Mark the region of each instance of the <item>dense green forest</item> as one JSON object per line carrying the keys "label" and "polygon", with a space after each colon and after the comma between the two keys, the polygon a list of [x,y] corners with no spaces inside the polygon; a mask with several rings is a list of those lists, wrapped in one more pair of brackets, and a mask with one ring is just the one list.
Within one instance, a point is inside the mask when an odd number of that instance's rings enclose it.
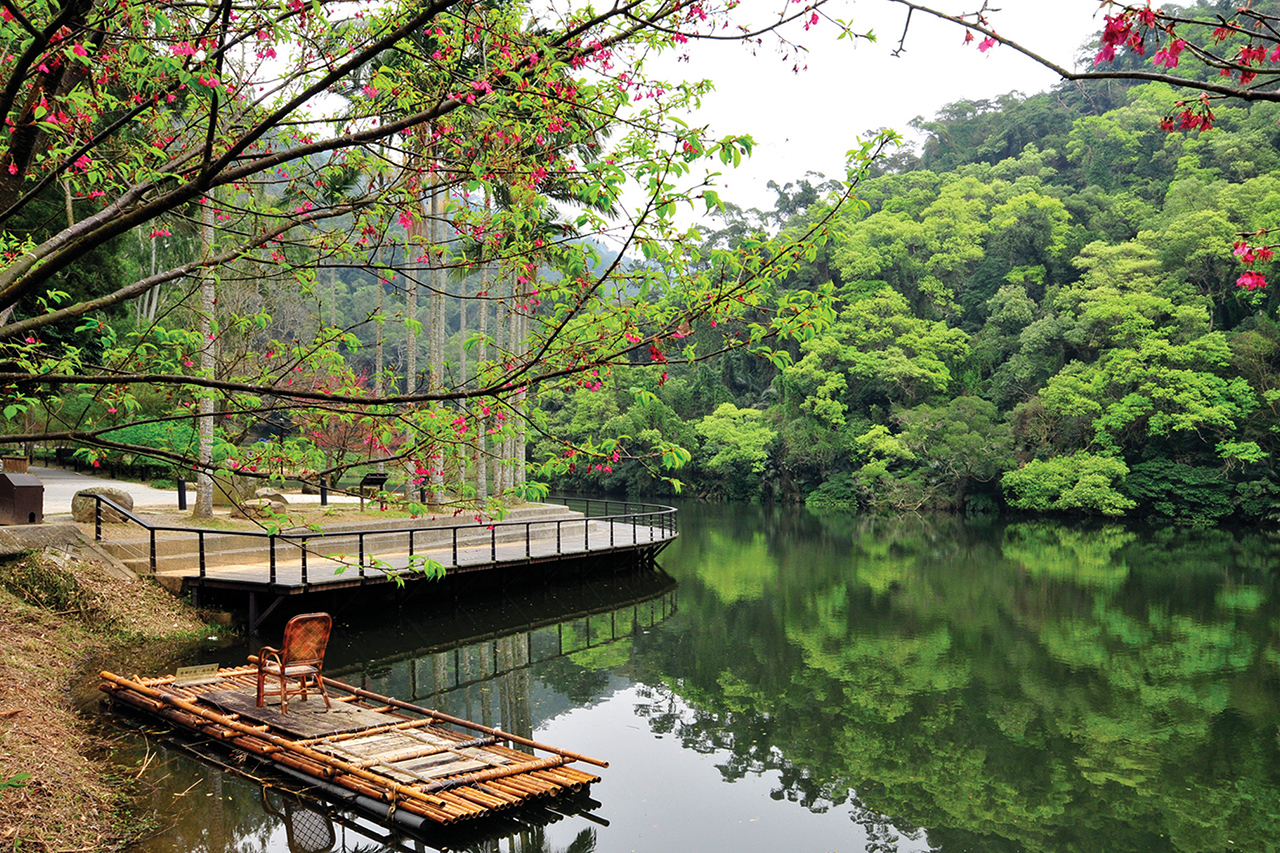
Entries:
{"label": "dense green forest", "polygon": [[[1275,469],[1280,381],[1280,341],[1275,292],[1236,286],[1244,269],[1232,255],[1239,234],[1280,226],[1280,109],[1273,105],[1218,107],[1213,130],[1167,132],[1160,120],[1179,109],[1171,87],[1092,82],[1039,94],[951,104],[930,121],[916,120],[924,144],[886,159],[857,189],[862,203],[832,212],[820,175],[777,186],[775,210],[731,210],[722,227],[706,230],[707,245],[742,244],[772,226],[796,233],[828,221],[824,247],[773,295],[784,300],[786,288],[828,289],[837,296],[838,317],[820,335],[767,358],[741,353],[704,361],[670,359],[638,383],[634,374],[599,391],[551,392],[539,400],[549,439],[531,444],[532,460],[557,459],[546,468],[560,488],[645,495],[669,494],[672,486],[641,461],[566,466],[561,440],[589,442],[620,434],[632,454],[672,441],[691,450],[693,460],[680,475],[688,492],[707,498],[794,501],[878,511],[927,510],[1150,514],[1196,520],[1272,518],[1280,509],[1280,484]],[[686,356],[700,356],[714,341],[696,326],[684,343]]]}

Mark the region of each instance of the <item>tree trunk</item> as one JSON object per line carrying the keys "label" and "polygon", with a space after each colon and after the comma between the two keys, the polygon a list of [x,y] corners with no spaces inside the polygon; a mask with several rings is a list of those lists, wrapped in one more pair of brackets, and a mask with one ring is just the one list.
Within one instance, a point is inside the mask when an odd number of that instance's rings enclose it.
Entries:
{"label": "tree trunk", "polygon": [[[525,403],[528,391],[522,386],[515,394],[514,405],[517,417],[513,424],[514,432],[513,440],[514,486],[521,487],[526,483],[526,467],[525,463],[527,436],[525,416]],[[529,318],[532,308],[530,304],[532,290],[536,288],[536,265],[529,286],[523,287],[517,300],[518,334],[517,340],[521,350],[521,362],[525,361],[532,356],[532,349],[528,340],[529,334]]]}
{"label": "tree trunk", "polygon": [[[214,427],[214,400],[206,390],[198,399],[198,464],[196,496],[192,515],[197,518],[210,518],[213,514],[212,448]],[[213,267],[207,266],[202,269],[200,323],[202,346],[200,357],[200,368],[203,376],[213,379],[215,371],[214,313],[215,307],[215,281]],[[214,219],[213,198],[207,198],[202,205],[201,244],[202,255],[207,259],[213,254],[214,231]]]}
{"label": "tree trunk", "polygon": [[[476,495],[481,500],[487,499],[489,494],[489,462],[488,429],[491,422],[488,416],[480,412],[476,418],[475,456],[476,460]],[[479,313],[478,326],[479,341],[477,351],[477,382],[483,381],[478,373],[488,359],[488,344],[487,340],[489,311],[488,292],[490,276],[490,265],[486,260],[480,267],[481,278],[480,282],[478,308]]]}
{"label": "tree trunk", "polygon": [[[505,298],[495,303],[495,316],[494,320],[495,330],[495,353],[493,358],[504,365],[509,356],[509,347],[511,319]],[[508,438],[505,428],[501,428],[501,437],[497,440],[493,462],[493,491],[495,495],[501,496],[508,487]],[[495,418],[494,423],[501,423]]]}
{"label": "tree trunk", "polygon": [[[157,317],[160,294],[160,286],[156,285],[150,289],[143,300],[144,308],[144,319],[147,325],[154,323]],[[151,238],[149,275],[154,277],[158,268],[157,247],[158,237]]]}
{"label": "tree trunk", "polygon": [[422,225],[415,220],[410,226],[405,245],[406,256],[405,284],[405,310],[406,344],[405,361],[406,393],[411,393],[417,388],[416,365],[417,345],[416,341],[415,324],[417,317],[417,292],[423,268],[420,261],[421,255],[425,250],[422,240],[412,239],[424,233]]}
{"label": "tree trunk", "polygon": [[[429,390],[436,393],[443,388],[444,336],[443,324],[444,310],[444,215],[445,209],[444,188],[439,184],[433,163],[430,222],[432,239],[429,293]],[[439,495],[444,486],[443,468],[444,462],[444,448],[440,445],[429,448],[431,456],[429,494],[431,503],[438,503]]]}
{"label": "tree trunk", "polygon": [[[374,394],[376,398],[382,397],[386,391],[384,384],[384,324],[383,320],[384,312],[385,286],[379,280],[378,287],[377,316],[378,314],[377,329],[375,341],[375,363]],[[379,460],[376,464],[375,470],[379,473],[385,473],[385,464],[381,459],[382,454],[378,452]],[[369,455],[376,453],[372,439],[369,444]]]}

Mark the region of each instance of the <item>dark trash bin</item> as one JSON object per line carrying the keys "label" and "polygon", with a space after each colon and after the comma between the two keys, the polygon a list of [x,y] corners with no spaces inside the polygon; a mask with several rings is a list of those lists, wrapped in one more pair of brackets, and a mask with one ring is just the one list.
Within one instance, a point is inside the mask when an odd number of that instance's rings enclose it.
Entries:
{"label": "dark trash bin", "polygon": [[[384,488],[389,478],[388,474],[381,472],[371,472],[366,474],[359,483],[358,488],[360,495],[360,510],[363,511],[364,502],[367,489],[371,490],[375,493]],[[385,501],[383,505],[385,508]]]}
{"label": "dark trash bin", "polygon": [[30,524],[38,524],[43,522],[43,499],[44,487],[38,478],[28,472],[28,460],[24,457],[8,457],[3,457],[3,470],[0,474],[0,524],[7,525]]}

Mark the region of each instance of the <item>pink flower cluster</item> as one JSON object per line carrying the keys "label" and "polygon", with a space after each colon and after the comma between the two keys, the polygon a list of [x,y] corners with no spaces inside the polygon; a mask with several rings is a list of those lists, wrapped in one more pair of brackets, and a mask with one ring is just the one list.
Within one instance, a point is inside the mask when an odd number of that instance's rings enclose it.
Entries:
{"label": "pink flower cluster", "polygon": [[[1105,16],[1105,26],[1100,40],[1101,48],[1095,57],[1095,64],[1114,61],[1118,48],[1127,47],[1139,54],[1144,54],[1143,32],[1141,28],[1135,28],[1132,14],[1127,12],[1118,16]],[[1144,15],[1149,13],[1151,23],[1154,23],[1154,14],[1149,8],[1141,11]]]}
{"label": "pink flower cluster", "polygon": [[[1270,246],[1251,246],[1244,240],[1235,242],[1233,252],[1244,265],[1251,267],[1256,263],[1267,262],[1273,259],[1275,252]],[[1239,288],[1251,291],[1257,290],[1267,287],[1266,275],[1250,268],[1238,278],[1236,283]]]}
{"label": "pink flower cluster", "polygon": [[1179,62],[1179,55],[1186,46],[1185,40],[1175,38],[1170,40],[1168,44],[1157,52],[1153,58],[1154,65],[1163,66],[1171,69],[1176,68]]}
{"label": "pink flower cluster", "polygon": [[1267,282],[1264,275],[1252,270],[1247,271],[1238,278],[1236,283],[1238,287],[1251,291],[1261,289],[1267,287]]}

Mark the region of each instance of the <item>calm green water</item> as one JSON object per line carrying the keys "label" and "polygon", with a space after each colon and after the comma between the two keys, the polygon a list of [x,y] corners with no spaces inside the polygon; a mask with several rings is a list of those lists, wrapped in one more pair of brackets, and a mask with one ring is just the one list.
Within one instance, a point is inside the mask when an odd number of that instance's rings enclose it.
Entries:
{"label": "calm green water", "polygon": [[[383,613],[339,627],[327,667],[349,680],[610,760],[587,816],[568,816],[541,827],[494,826],[496,837],[427,839],[431,847],[501,851],[1108,851],[1280,850],[1280,539],[1247,531],[1152,530],[1043,524],[973,525],[951,519],[862,519],[787,509],[683,506],[680,539],[660,559],[665,573],[581,585],[471,611],[443,601],[409,617]],[[136,758],[149,749],[153,802],[174,826],[138,848],[139,852],[323,850],[331,832],[335,851],[420,850],[419,843],[339,813],[309,810],[260,785],[189,759],[154,738],[132,737]],[[244,653],[221,651],[223,663]]]}

